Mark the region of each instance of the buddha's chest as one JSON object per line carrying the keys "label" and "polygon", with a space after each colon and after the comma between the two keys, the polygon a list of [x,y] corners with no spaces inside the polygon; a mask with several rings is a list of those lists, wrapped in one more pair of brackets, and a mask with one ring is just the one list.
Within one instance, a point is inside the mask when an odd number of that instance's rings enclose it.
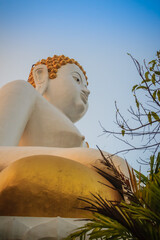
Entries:
{"label": "buddha's chest", "polygon": [[51,109],[50,105],[43,107],[43,105],[38,105],[32,113],[28,122],[24,130],[23,134],[19,143],[19,146],[35,146],[58,147],[78,147],[82,146],[84,139],[84,137],[82,136],[78,130],[70,120],[61,112],[57,109],[53,107]]}

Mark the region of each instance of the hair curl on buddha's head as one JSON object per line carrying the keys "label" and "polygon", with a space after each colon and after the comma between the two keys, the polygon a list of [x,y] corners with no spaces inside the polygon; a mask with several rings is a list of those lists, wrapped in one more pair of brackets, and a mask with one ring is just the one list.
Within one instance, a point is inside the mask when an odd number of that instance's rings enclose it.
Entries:
{"label": "hair curl on buddha's head", "polygon": [[[78,62],[73,59],[68,58],[70,57],[65,57],[64,55],[60,55],[60,56],[55,55],[52,57],[48,57],[47,59],[43,59],[32,66],[28,80],[28,81],[34,88],[36,87],[35,84],[33,76],[33,71],[34,67],[41,64],[45,64],[47,66],[49,77],[49,79],[53,79],[57,77],[57,72],[60,67],[69,63],[70,64],[75,64],[80,68],[84,75],[87,81],[87,78],[86,73],[83,68]],[[88,86],[88,81],[87,84]]]}

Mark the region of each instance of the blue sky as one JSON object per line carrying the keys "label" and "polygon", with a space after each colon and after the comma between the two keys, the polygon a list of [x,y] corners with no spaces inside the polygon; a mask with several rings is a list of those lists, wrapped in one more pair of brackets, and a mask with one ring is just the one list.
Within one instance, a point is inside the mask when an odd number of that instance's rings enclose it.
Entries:
{"label": "blue sky", "polygon": [[[91,92],[89,101],[90,107],[86,115],[77,125],[78,127],[85,136],[91,147],[95,147],[96,145],[105,150],[112,153],[122,148],[121,143],[105,136],[99,137],[102,133],[99,121],[108,129],[114,130],[116,126],[113,122],[115,118],[115,113],[114,102],[116,99],[123,113],[127,115],[127,108],[135,101],[132,97],[131,90],[132,86],[138,82],[139,78],[133,63],[127,54],[127,51],[140,61],[144,59],[149,60],[154,58],[156,51],[160,49],[160,1],[150,0],[83,0],[79,1],[63,0],[38,0],[16,1],[0,0],[0,30],[1,34],[0,41],[0,70],[1,74],[0,81],[0,86],[13,80],[20,79],[27,79],[32,64],[40,59],[57,54],[62,54],[74,58],[80,62],[86,71],[89,79],[89,88]],[[137,155],[130,154],[127,158],[133,167],[139,168],[136,162]]]}

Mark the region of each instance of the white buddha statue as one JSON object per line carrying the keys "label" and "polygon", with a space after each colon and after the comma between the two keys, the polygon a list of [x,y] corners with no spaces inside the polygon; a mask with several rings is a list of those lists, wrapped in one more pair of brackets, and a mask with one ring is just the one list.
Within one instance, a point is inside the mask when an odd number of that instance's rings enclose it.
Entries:
{"label": "white buddha statue", "polygon": [[[0,106],[0,112],[3,113],[0,117],[0,123],[2,127],[0,130],[0,146],[34,146],[57,147],[78,147],[83,146],[84,138],[80,133],[73,123],[80,119],[85,113],[88,107],[88,99],[89,91],[87,88],[87,81],[83,71],[78,66],[75,61],[69,59],[68,61],[63,59],[68,59],[61,56],[59,57],[49,58],[40,62],[40,64],[34,66],[31,71],[30,80],[35,87],[37,91],[28,83],[24,81],[15,81],[6,85],[1,89],[0,96],[1,101]],[[67,62],[73,62],[72,64]],[[44,62],[47,64],[42,64]],[[52,68],[50,72],[48,71]]]}
{"label": "white buddha statue", "polygon": [[[90,193],[98,193],[110,200],[118,201],[122,198],[117,191],[112,189],[112,185],[95,171],[93,165],[105,170],[105,166],[101,163],[102,159],[100,152],[98,150],[88,148],[83,136],[79,131],[74,124],[77,121],[85,114],[88,108],[88,98],[89,94],[88,85],[86,74],[82,67],[73,59],[63,56],[54,56],[43,59],[32,67],[28,82],[21,80],[10,82],[0,89],[0,168],[2,171],[0,173],[0,215],[4,216],[43,217],[65,217],[74,218],[87,217],[88,213],[78,208],[83,207],[85,204],[77,199],[79,197],[92,197]],[[125,162],[120,158],[116,156],[113,159],[115,165],[120,167],[121,171],[127,172]],[[99,182],[102,182],[110,187],[105,186]],[[104,152],[104,156],[109,154]]]}

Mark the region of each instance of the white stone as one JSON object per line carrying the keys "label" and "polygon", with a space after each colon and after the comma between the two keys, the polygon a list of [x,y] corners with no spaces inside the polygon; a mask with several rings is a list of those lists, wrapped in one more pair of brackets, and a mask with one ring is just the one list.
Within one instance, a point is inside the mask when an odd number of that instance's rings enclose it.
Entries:
{"label": "white stone", "polygon": [[26,217],[8,217],[4,216],[3,218],[1,215],[0,220],[0,239],[3,240],[39,240],[43,239],[43,240],[47,239],[52,240],[56,239],[57,240],[61,240],[63,239],[71,233],[78,228],[83,226],[83,225],[88,222],[83,220],[84,219],[64,218],[58,217],[54,218]]}
{"label": "white stone", "polygon": [[[78,66],[74,64],[68,64],[59,68],[56,79],[49,79],[47,69],[45,65],[39,65],[34,68],[33,74],[36,85],[36,90],[28,83],[22,80],[18,80],[7,84],[0,89],[0,170],[3,170],[13,162],[23,157],[35,155],[48,155],[61,156],[81,163],[91,168],[94,165],[104,170],[104,165],[101,163],[102,157],[99,150],[86,148],[84,137],[79,131],[74,124],[77,121],[85,114],[88,108],[88,97],[90,92],[87,88],[87,84],[85,76]],[[42,218],[20,217],[0,217],[0,239],[5,240],[9,239],[15,240],[61,239],[66,236],[74,229],[83,225],[83,221],[78,222],[73,219],[55,218]],[[116,166],[120,167],[121,171],[127,173],[127,168],[124,160],[114,155],[113,160]],[[104,152],[107,157],[109,154]]]}
{"label": "white stone", "polygon": [[[28,83],[22,80],[18,80],[7,84],[0,91],[0,146],[35,146],[58,147],[79,147],[83,146],[84,138],[73,123],[80,119],[84,115],[88,108],[88,100],[89,91],[86,86],[86,80],[82,72],[76,64],[68,64],[61,67],[58,71],[56,79],[50,80],[47,75],[46,82],[40,81],[41,89],[43,84],[45,85],[45,90],[43,96],[38,92]],[[76,81],[76,74],[81,79],[80,83]]]}

